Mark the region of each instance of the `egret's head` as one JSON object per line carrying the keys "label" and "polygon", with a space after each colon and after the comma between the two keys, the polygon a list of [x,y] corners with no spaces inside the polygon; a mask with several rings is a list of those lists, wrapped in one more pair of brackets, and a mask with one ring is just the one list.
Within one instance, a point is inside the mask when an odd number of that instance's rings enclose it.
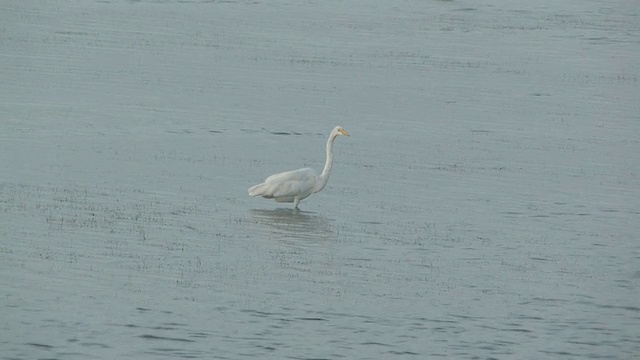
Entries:
{"label": "egret's head", "polygon": [[336,126],[333,131],[337,134],[335,135],[343,135],[349,137],[350,135],[340,126]]}

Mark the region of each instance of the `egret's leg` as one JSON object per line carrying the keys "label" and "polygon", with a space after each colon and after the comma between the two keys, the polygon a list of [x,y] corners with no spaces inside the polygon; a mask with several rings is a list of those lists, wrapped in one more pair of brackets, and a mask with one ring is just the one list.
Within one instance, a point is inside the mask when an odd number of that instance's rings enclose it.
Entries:
{"label": "egret's leg", "polygon": [[294,197],[294,208],[297,209],[298,209],[298,205],[300,201],[299,197]]}

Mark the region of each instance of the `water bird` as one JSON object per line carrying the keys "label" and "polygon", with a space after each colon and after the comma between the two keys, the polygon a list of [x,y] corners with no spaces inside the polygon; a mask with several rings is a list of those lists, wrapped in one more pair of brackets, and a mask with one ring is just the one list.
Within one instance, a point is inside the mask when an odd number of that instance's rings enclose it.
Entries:
{"label": "water bird", "polygon": [[277,202],[282,203],[293,203],[295,209],[298,209],[299,202],[312,194],[320,191],[325,187],[328,182],[333,162],[333,154],[332,150],[334,141],[338,136],[350,136],[341,126],[336,126],[329,135],[326,146],[326,159],[323,171],[319,176],[315,170],[308,168],[303,168],[296,170],[279,173],[270,176],[262,183],[251,187],[247,190],[251,197],[260,196],[269,199],[273,199]]}

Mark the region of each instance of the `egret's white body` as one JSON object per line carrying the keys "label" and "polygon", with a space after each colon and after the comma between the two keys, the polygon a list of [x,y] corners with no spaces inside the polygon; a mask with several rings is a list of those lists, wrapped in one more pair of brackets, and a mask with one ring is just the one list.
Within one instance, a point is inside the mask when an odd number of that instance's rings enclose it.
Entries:
{"label": "egret's white body", "polygon": [[294,203],[294,207],[297,208],[300,201],[306,198],[313,193],[321,191],[327,184],[330,174],[333,161],[333,156],[332,149],[335,138],[340,135],[349,136],[349,134],[338,125],[332,131],[329,136],[326,147],[326,160],[324,168],[319,176],[315,170],[308,168],[304,168],[280,173],[269,176],[263,183],[254,186],[248,189],[249,196],[261,196],[268,199],[273,199],[278,202],[285,203]]}

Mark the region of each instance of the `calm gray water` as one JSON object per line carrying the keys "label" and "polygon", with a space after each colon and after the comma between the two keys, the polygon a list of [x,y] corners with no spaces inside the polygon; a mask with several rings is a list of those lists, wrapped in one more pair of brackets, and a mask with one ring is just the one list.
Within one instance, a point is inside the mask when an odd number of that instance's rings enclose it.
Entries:
{"label": "calm gray water", "polygon": [[[4,1],[0,17],[0,357],[6,359],[272,358],[276,359],[497,358],[629,359],[640,353],[640,83],[640,9],[634,1],[343,1],[47,1]],[[326,190],[303,201],[299,213],[289,205],[247,196],[246,189],[271,174],[304,166],[322,168],[326,135],[338,123],[352,135],[336,139],[333,174]]]}

